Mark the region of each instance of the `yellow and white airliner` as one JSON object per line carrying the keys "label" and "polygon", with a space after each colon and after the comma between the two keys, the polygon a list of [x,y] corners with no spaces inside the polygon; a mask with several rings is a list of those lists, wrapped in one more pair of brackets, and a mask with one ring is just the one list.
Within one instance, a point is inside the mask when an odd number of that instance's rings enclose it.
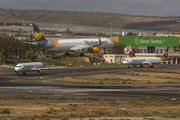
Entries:
{"label": "yellow and white airliner", "polygon": [[53,51],[69,51],[64,54],[66,55],[70,55],[69,54],[68,52],[72,52],[81,51],[80,56],[84,56],[83,51],[87,50],[88,52],[93,53],[98,53],[99,51],[99,49],[104,49],[113,47],[115,44],[110,39],[106,38],[83,38],[69,39],[51,40],[46,40],[43,35],[41,31],[39,29],[37,25],[33,24],[34,35],[35,37],[35,42],[23,42],[26,43],[31,44],[35,46],[40,48],[49,50]]}
{"label": "yellow and white airliner", "polygon": [[15,66],[16,67],[12,66],[1,65],[2,67],[13,68],[14,68],[14,73],[20,75],[18,76],[25,75],[26,75],[26,72],[29,72],[36,71],[37,74],[40,75],[43,73],[43,70],[49,70],[54,69],[65,68],[65,66],[55,67],[46,67],[47,63],[45,61],[45,55],[43,55],[43,58],[41,62],[36,62],[24,63],[20,63]]}
{"label": "yellow and white airliner", "polygon": [[142,58],[144,57],[140,58],[141,57],[137,58],[126,58],[123,62],[123,64],[128,65],[128,69],[129,67],[129,65],[135,65],[133,66],[137,65],[140,65],[140,67],[143,67],[143,65],[149,65],[149,67],[153,67],[153,63],[154,64],[165,62],[169,59],[168,56],[168,52],[169,48],[168,46],[164,53],[162,57],[146,57]]}

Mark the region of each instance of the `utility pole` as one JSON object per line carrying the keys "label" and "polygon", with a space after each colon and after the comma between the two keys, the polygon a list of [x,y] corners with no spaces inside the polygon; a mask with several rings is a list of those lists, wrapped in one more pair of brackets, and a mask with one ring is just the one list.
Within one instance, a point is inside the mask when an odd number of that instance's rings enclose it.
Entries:
{"label": "utility pole", "polygon": [[[111,39],[113,42],[113,23],[109,23],[111,24]],[[112,47],[111,49],[111,54],[112,52]]]}
{"label": "utility pole", "polygon": [[22,41],[23,39],[23,20],[25,19],[22,19]]}
{"label": "utility pole", "polygon": [[111,40],[113,36],[113,23],[109,23],[111,24]]}

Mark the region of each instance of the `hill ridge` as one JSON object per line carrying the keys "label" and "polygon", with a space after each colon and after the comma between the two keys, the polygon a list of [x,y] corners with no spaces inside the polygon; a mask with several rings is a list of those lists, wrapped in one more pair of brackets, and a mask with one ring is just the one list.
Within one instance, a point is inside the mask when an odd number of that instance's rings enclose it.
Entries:
{"label": "hill ridge", "polygon": [[0,22],[8,22],[13,23],[18,22],[20,23],[22,19],[26,20],[23,22],[27,23],[29,22],[50,23],[58,24],[75,25],[95,26],[100,27],[111,27],[111,23],[113,23],[113,27],[117,28],[128,29],[151,30],[166,30],[177,31],[179,26],[179,23],[175,21],[180,21],[180,17],[178,16],[164,16],[166,17],[161,16],[157,16],[139,15],[132,15],[115,13],[103,12],[98,12],[78,11],[71,11],[43,10],[29,10],[9,9],[2,9],[1,7],[0,14]]}

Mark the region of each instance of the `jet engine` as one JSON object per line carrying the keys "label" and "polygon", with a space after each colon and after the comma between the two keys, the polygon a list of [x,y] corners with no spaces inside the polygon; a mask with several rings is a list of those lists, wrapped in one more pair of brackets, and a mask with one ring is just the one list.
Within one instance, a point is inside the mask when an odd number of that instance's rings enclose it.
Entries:
{"label": "jet engine", "polygon": [[37,69],[37,74],[40,75],[43,73],[43,70],[39,69],[38,71]]}
{"label": "jet engine", "polygon": [[153,67],[153,63],[147,63],[150,65],[148,66],[152,68]]}
{"label": "jet engine", "polygon": [[98,47],[94,47],[92,48],[88,48],[88,52],[93,53],[98,53],[99,52],[99,48]]}

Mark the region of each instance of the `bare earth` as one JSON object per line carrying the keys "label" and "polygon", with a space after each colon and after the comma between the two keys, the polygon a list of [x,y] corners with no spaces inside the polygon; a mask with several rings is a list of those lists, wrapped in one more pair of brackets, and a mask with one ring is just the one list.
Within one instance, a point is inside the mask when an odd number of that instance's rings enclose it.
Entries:
{"label": "bare earth", "polygon": [[[62,79],[59,81],[63,82],[67,82],[79,84],[87,83],[94,84],[160,84],[175,83],[179,84],[180,82],[180,78],[179,73],[180,75],[180,70],[161,70],[159,71],[144,71],[136,72],[118,73],[103,74],[99,75],[92,75],[77,77],[72,78],[74,79]],[[163,72],[165,73],[162,73]]]}

